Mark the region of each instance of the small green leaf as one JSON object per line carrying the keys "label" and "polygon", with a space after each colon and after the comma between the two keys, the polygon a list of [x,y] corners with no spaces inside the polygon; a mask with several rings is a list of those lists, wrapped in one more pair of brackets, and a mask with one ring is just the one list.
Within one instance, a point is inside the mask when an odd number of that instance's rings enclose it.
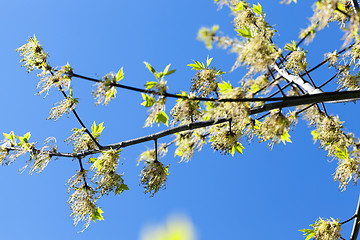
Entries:
{"label": "small green leaf", "polygon": [[349,158],[349,154],[346,147],[344,147],[344,151],[337,147],[336,146],[336,151],[335,155],[340,159],[344,160],[348,160]]}
{"label": "small green leaf", "polygon": [[221,69],[217,70],[216,75],[222,75],[226,72],[219,70]]}
{"label": "small green leaf", "polygon": [[220,25],[213,25],[211,29],[213,33],[214,31],[214,34],[217,30],[218,32],[219,26]]}
{"label": "small green leaf", "polygon": [[285,146],[286,144],[286,142],[288,142],[292,143],[291,139],[290,141],[290,136],[288,132],[288,131],[285,130],[285,133],[281,136],[281,140]]}
{"label": "small green leaf", "polygon": [[233,146],[229,151],[229,153],[233,156],[234,156],[235,150],[235,146]]}
{"label": "small green leaf", "polygon": [[159,83],[154,81],[149,81],[145,84],[146,88],[147,89],[151,89]]}
{"label": "small green leaf", "polygon": [[167,114],[163,111],[161,111],[156,114],[156,118],[155,119],[158,125],[160,124],[160,122],[164,123],[167,127],[168,125],[168,118]]}
{"label": "small green leaf", "polygon": [[121,67],[121,68],[118,72],[116,78],[116,80],[117,82],[123,79],[124,77],[123,67]]}
{"label": "small green leaf", "polygon": [[71,86],[69,89],[69,97],[72,98],[73,94],[73,90]]}
{"label": "small green leaf", "polygon": [[93,136],[95,137],[99,137],[105,127],[103,126],[103,122],[98,125],[96,125],[95,120],[91,128]]}
{"label": "small green leaf", "polygon": [[29,131],[28,134],[27,132],[24,136],[20,137],[22,136],[18,136],[16,137],[20,140],[19,145],[20,146],[26,143],[28,143],[28,141],[31,135]]}
{"label": "small green leaf", "polygon": [[294,40],[290,43],[287,43],[284,48],[287,50],[292,51],[296,51],[297,49],[296,43]]}
{"label": "small green leaf", "polygon": [[165,72],[165,76],[170,75],[176,71],[176,69],[173,69],[171,70],[166,73]]}
{"label": "small green leaf", "polygon": [[251,92],[254,93],[258,92],[260,89],[259,85],[255,84],[252,84],[251,87]]}
{"label": "small green leaf", "polygon": [[118,184],[115,190],[115,196],[116,194],[121,195],[119,194],[126,190],[129,190],[128,186],[125,184]]}
{"label": "small green leaf", "polygon": [[24,135],[24,139],[25,138],[28,140],[29,139],[31,135],[30,132],[28,132]]}
{"label": "small green leaf", "polygon": [[238,153],[243,154],[243,151],[242,151],[244,148],[242,144],[238,142],[236,142],[234,146],[233,146]]}
{"label": "small green leaf", "polygon": [[248,27],[243,28],[245,29],[236,29],[236,30],[239,34],[241,36],[247,38],[252,38],[253,36],[252,32],[251,31]]}
{"label": "small green leaf", "polygon": [[261,15],[262,15],[262,7],[259,2],[258,5],[253,4],[253,10],[256,14]]}
{"label": "small green leaf", "polygon": [[319,132],[316,131],[316,130],[312,130],[314,131],[311,131],[312,137],[313,135],[313,140],[316,142],[319,138]]}
{"label": "small green leaf", "polygon": [[237,3],[235,7],[231,7],[231,10],[234,11],[242,11],[244,8],[244,3],[241,1]]}
{"label": "small green leaf", "polygon": [[218,83],[218,86],[220,90],[220,93],[226,93],[230,92],[233,88],[231,84],[228,82],[222,81],[222,83]]}
{"label": "small green leaf", "polygon": [[303,233],[304,236],[307,236],[305,240],[309,240],[313,238],[314,238],[315,234],[315,230],[313,229],[302,229],[298,231],[304,232]]}
{"label": "small green leaf", "polygon": [[150,107],[154,105],[155,101],[156,100],[152,97],[146,94],[144,94],[142,93],[143,100],[146,100],[140,104],[146,107]]}
{"label": "small green leaf", "polygon": [[95,223],[95,220],[104,220],[103,216],[102,215],[103,211],[99,208],[101,207],[97,207],[92,213],[92,219]]}
{"label": "small green leaf", "polygon": [[207,61],[206,65],[207,69],[210,65],[213,59],[214,58],[211,58],[207,57]]}
{"label": "small green leaf", "polygon": [[144,62],[144,63],[147,68],[147,70],[148,68],[151,73],[152,71],[152,75],[153,73],[156,77],[156,72],[155,68],[152,67],[148,62]]}
{"label": "small green leaf", "polygon": [[117,91],[115,86],[113,86],[107,91],[106,92],[106,97],[104,103],[106,106],[110,101],[110,100],[115,98],[116,96]]}
{"label": "small green leaf", "polygon": [[193,62],[195,63],[186,65],[193,68],[192,69],[196,70],[200,70],[205,69],[205,68],[204,64],[203,64],[198,61],[193,60]]}
{"label": "small green leaf", "polygon": [[167,73],[171,65],[172,64],[168,64],[165,68],[163,72],[165,75]]}

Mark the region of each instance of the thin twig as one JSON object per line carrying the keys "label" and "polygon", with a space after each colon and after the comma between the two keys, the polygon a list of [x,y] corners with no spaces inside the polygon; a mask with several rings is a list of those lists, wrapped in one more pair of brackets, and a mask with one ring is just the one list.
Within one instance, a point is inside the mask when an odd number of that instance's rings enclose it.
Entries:
{"label": "thin twig", "polygon": [[[174,94],[166,92],[167,93],[162,93],[155,91],[148,90],[134,87],[124,85],[115,83],[113,83],[112,86],[125,89],[143,93],[158,95],[163,95],[161,96],[180,99],[188,99],[200,101],[215,102],[260,102],[279,101],[283,99],[281,97],[275,98],[252,98],[232,99],[221,99],[215,98],[195,97],[189,98],[188,96],[184,96],[179,94]],[[83,76],[76,74],[72,76],[82,79],[97,82],[102,82],[102,80],[100,80]]]}

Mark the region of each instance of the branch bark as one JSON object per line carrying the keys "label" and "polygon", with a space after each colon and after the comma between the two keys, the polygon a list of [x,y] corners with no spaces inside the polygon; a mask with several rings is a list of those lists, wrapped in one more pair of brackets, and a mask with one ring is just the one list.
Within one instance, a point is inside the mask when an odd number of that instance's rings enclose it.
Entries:
{"label": "branch bark", "polygon": [[[166,136],[185,131],[190,130],[211,126],[217,124],[228,122],[230,120],[227,118],[220,118],[216,120],[201,121],[171,128],[153,134],[108,145],[102,146],[101,150],[91,150],[75,153],[49,152],[44,152],[53,156],[74,158],[83,157],[94,154],[99,153],[103,150],[116,149],[124,148],[130,146],[142,143],[155,140]],[[265,112],[276,109],[303,105],[312,104],[323,102],[329,102],[333,103],[337,101],[342,101],[346,100],[351,101],[355,101],[356,99],[360,99],[360,90],[354,90],[356,91],[336,92],[324,93],[308,95],[287,97],[281,101],[273,103],[264,104],[263,106],[254,107],[250,109],[249,115],[254,115],[260,113]],[[18,148],[14,147],[9,147],[8,150],[18,150]],[[34,150],[39,152],[41,150]]]}
{"label": "branch bark", "polygon": [[350,240],[356,240],[358,235],[360,224],[359,226],[360,218],[360,196],[359,194],[359,198],[357,207],[355,215],[356,216],[355,218],[353,227],[351,235]]}

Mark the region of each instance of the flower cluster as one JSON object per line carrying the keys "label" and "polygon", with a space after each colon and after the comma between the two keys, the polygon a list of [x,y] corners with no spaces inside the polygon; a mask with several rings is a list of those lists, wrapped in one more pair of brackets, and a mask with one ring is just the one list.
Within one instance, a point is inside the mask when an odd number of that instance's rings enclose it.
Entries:
{"label": "flower cluster", "polygon": [[[328,116],[321,112],[315,107],[311,107],[306,111],[305,116],[311,125],[315,126],[316,129],[311,132],[315,141],[320,140],[320,147],[325,149],[328,153],[328,156],[335,157],[338,159],[338,165],[333,178],[338,181],[340,185],[340,189],[344,191],[351,179],[355,183],[357,182],[360,175],[359,167],[360,161],[360,156],[358,148],[354,138],[351,134],[345,134],[342,129],[343,129],[342,123],[337,116]],[[351,148],[355,148],[351,153],[347,150]]]}
{"label": "flower cluster", "polygon": [[33,153],[30,159],[27,164],[22,168],[24,169],[28,167],[31,163],[30,170],[30,175],[34,172],[41,173],[49,163],[52,157],[52,155],[51,154],[57,151],[56,139],[53,137],[49,137],[44,141],[44,145],[39,152],[38,150],[37,153]]}
{"label": "flower cluster", "polygon": [[[343,152],[340,148],[337,152],[336,154],[339,160],[334,176],[334,180],[337,180],[340,184],[340,190],[344,191],[351,180],[353,180],[354,184],[356,184],[360,176],[359,166],[360,162],[360,160],[359,156],[357,157],[350,157],[348,153],[346,147]],[[360,151],[357,148],[356,151]]]}
{"label": "flower cluster", "polygon": [[213,25],[211,29],[209,28],[204,27],[200,28],[198,32],[197,39],[205,43],[205,46],[209,49],[213,48],[212,47],[213,38],[215,37],[215,34],[219,27],[218,25]]}
{"label": "flower cluster", "polygon": [[124,182],[121,175],[116,172],[118,164],[119,158],[120,150],[111,149],[106,151],[102,151],[100,156],[97,158],[93,158],[91,159],[93,163],[91,167],[91,170],[95,171],[92,181],[97,184],[96,190],[99,190],[100,196],[107,194],[115,190],[115,194],[119,194],[125,190],[129,190],[127,186]]}
{"label": "flower cluster", "polygon": [[155,122],[159,125],[161,121],[162,122],[166,125],[168,125],[168,118],[164,110],[165,110],[166,97],[160,96],[153,104],[148,111],[150,113],[145,121],[145,123],[144,127],[152,127]]}
{"label": "flower cluster", "polygon": [[272,147],[274,143],[278,144],[281,140],[285,144],[286,141],[291,143],[289,132],[291,125],[296,123],[296,116],[289,114],[288,116],[284,116],[281,111],[277,110],[272,111],[270,116],[266,117],[266,119],[262,122],[256,120],[256,128],[258,136],[261,142],[266,141],[270,141],[269,147]]}
{"label": "flower cluster", "polygon": [[87,133],[86,133],[84,128],[78,129],[79,128],[76,128],[72,129],[73,133],[70,137],[64,141],[70,143],[71,141],[74,148],[73,152],[79,152],[83,150],[86,150],[95,149],[97,146]]}
{"label": "flower cluster", "polygon": [[91,187],[87,186],[84,179],[86,178],[86,170],[79,170],[73,177],[69,179],[68,184],[69,185],[68,192],[74,191],[69,198],[68,202],[72,211],[71,217],[72,215],[74,220],[74,225],[77,225],[80,221],[84,223],[83,228],[83,232],[90,224],[91,220],[97,219],[102,220],[102,215],[101,217],[102,210],[100,213],[100,218],[98,215],[100,209],[96,207],[95,198],[94,196],[95,192]]}
{"label": "flower cluster", "polygon": [[315,221],[315,223],[310,225],[313,229],[305,229],[299,230],[305,233],[303,234],[308,237],[306,239],[330,240],[338,240],[343,239],[341,236],[341,224],[339,223],[339,219],[336,220],[332,218],[323,220],[325,219],[320,218],[319,220]]}
{"label": "flower cluster", "polygon": [[217,89],[217,83],[218,83],[217,79],[219,75],[215,68],[214,69],[204,68],[206,69],[198,70],[196,74],[192,79],[192,83],[191,90],[201,97],[206,97],[213,93],[215,93]]}
{"label": "flower cluster", "polygon": [[[2,142],[2,144],[0,147],[0,164],[4,164],[6,165],[10,164],[16,160],[17,158],[22,156],[27,153],[30,153],[32,158],[33,156],[35,147],[35,143],[32,143],[28,142],[29,139],[31,135],[30,132],[27,133],[23,136],[16,136],[13,131],[8,134],[4,133],[3,134],[5,138]],[[18,143],[18,139],[20,140]]]}
{"label": "flower cluster", "polygon": [[169,165],[165,167],[163,163],[156,161],[152,160],[154,161],[146,161],[143,169],[140,174],[141,180],[141,184],[143,184],[145,189],[145,193],[151,193],[151,197],[155,195],[161,188],[165,187],[165,183],[167,179]]}
{"label": "flower cluster", "polygon": [[210,132],[210,140],[212,148],[213,148],[223,154],[228,154],[238,141],[239,135],[232,131],[229,131],[227,126],[220,126],[222,127],[217,126],[212,128]]}
{"label": "flower cluster", "polygon": [[205,134],[200,130],[196,130],[198,131],[187,131],[179,133],[176,134],[175,144],[177,148],[174,153],[175,156],[177,156],[181,157],[181,161],[189,161],[192,157],[196,148],[199,152],[201,150],[204,143],[206,143],[205,138]]}
{"label": "flower cluster", "polygon": [[48,65],[47,60],[48,54],[44,52],[43,48],[42,47],[39,43],[36,37],[35,36],[29,38],[28,43],[25,44],[16,50],[16,51],[20,52],[20,54],[23,58],[19,61],[24,64],[21,65],[25,67],[29,73],[35,69],[37,69],[45,71],[50,69],[52,68]]}
{"label": "flower cluster", "polygon": [[61,87],[62,90],[67,91],[70,89],[71,79],[73,72],[71,71],[73,71],[70,65],[68,64],[64,66],[63,66],[58,70],[54,73],[52,73],[48,71],[43,71],[40,75],[39,73],[40,80],[37,86],[38,90],[39,89],[38,93],[39,95],[45,92],[48,93],[49,90],[54,86]]}
{"label": "flower cluster", "polygon": [[249,74],[260,72],[267,70],[269,66],[271,66],[281,54],[281,50],[276,48],[275,45],[262,35],[258,34],[250,39],[242,48],[236,48],[236,52],[238,55],[235,64],[233,68],[234,69],[243,65],[248,66],[249,68]]}
{"label": "flower cluster", "polygon": [[201,116],[200,101],[194,100],[192,99],[196,96],[192,93],[188,95],[186,92],[182,92],[181,96],[183,96],[186,98],[181,98],[176,101],[176,104],[170,112],[174,120],[174,124],[178,122],[182,123],[180,124],[185,124],[196,121],[201,118]]}
{"label": "flower cluster", "polygon": [[111,73],[105,75],[100,82],[96,83],[96,90],[92,92],[93,95],[96,100],[95,104],[98,105],[102,103],[106,106],[110,101],[111,100],[115,98],[117,92],[115,86],[117,82],[123,79],[124,75],[123,68],[121,68],[117,74]]}
{"label": "flower cluster", "polygon": [[306,70],[308,64],[306,60],[306,55],[304,51],[302,50],[297,49],[297,50],[291,52],[287,59],[285,66],[288,70],[291,70],[293,75],[297,75],[302,72]]}
{"label": "flower cluster", "polygon": [[46,119],[54,120],[55,121],[60,117],[65,114],[67,114],[69,113],[76,108],[77,103],[78,105],[78,100],[77,98],[73,98],[71,96],[67,97],[58,103],[57,104],[57,105],[52,108],[50,112],[50,116]]}

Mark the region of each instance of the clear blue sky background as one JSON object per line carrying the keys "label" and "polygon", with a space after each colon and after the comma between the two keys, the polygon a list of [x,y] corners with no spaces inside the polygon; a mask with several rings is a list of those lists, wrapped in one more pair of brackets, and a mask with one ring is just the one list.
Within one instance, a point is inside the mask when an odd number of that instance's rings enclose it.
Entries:
{"label": "clear blue sky background", "polygon": [[[351,185],[346,192],[341,193],[332,178],[337,164],[326,157],[326,153],[313,144],[310,130],[302,120],[291,134],[293,143],[285,146],[280,144],[270,151],[265,144],[259,144],[256,140],[250,145],[244,141],[244,155],[224,156],[212,150],[208,145],[188,163],[176,163],[181,159],[173,157],[173,147],[163,161],[171,166],[166,190],[161,191],[152,198],[144,194],[138,178],[142,166],[136,166],[139,153],[153,147],[151,143],[130,147],[123,150],[119,170],[125,174],[125,181],[131,189],[120,196],[105,196],[99,203],[104,212],[105,220],[91,225],[84,233],[77,233],[81,228],[73,228],[65,183],[78,169],[77,162],[62,158],[52,162],[43,173],[30,176],[25,172],[20,175],[18,169],[24,165],[27,157],[19,158],[12,166],[0,166],[0,204],[1,208],[0,227],[0,240],[87,239],[139,239],[141,230],[150,224],[164,222],[170,214],[180,213],[189,217],[196,228],[198,239],[206,240],[227,239],[302,239],[299,229],[305,228],[320,216],[338,218],[345,220],[353,215],[357,204],[358,188]],[[71,134],[70,129],[80,126],[73,116],[63,117],[56,122],[46,120],[51,106],[62,99],[61,94],[53,89],[48,97],[35,96],[37,80],[36,74],[28,74],[19,64],[20,57],[14,50],[25,43],[28,37],[35,34],[49,54],[52,66],[60,66],[69,62],[76,73],[93,77],[100,77],[123,66],[125,73],[123,84],[139,87],[153,78],[142,62],[147,61],[160,71],[169,63],[178,71],[167,78],[171,92],[178,93],[180,89],[188,90],[193,73],[187,65],[193,60],[205,61],[207,56],[214,57],[213,64],[227,72],[237,57],[221,49],[207,50],[201,42],[196,41],[197,30],[202,26],[220,25],[220,30],[227,35],[234,36],[228,9],[217,11],[217,7],[211,0],[99,1],[68,1],[13,0],[3,1],[0,17],[1,36],[0,41],[1,105],[0,132],[14,131],[19,136],[31,130],[31,140],[41,143],[49,136],[57,137],[60,151],[72,151],[63,141]],[[93,121],[104,122],[105,128],[101,138],[101,144],[108,144],[152,133],[164,129],[156,127],[149,129],[142,128],[146,117],[146,109],[140,105],[141,95],[120,89],[116,99],[107,106],[95,107],[91,96],[92,84],[79,79],[73,79],[74,96],[81,98],[77,111],[87,126],[91,126]],[[297,38],[300,28],[305,28],[312,13],[312,1],[301,1],[296,5],[283,6],[276,1],[263,1],[262,5],[268,20],[278,31],[274,39],[280,47]],[[334,31],[335,25],[320,34],[318,39],[308,46],[310,68],[323,59],[323,53],[340,48],[342,33]],[[359,136],[358,123],[359,111],[353,103],[329,106],[328,111],[333,114],[339,114],[347,129]],[[238,70],[230,74],[226,74],[224,79],[235,84],[243,77],[243,70]],[[312,76],[319,82],[325,81],[329,70],[325,67]],[[352,222],[344,226],[344,233],[347,238],[352,226]],[[168,100],[170,107],[175,101]]]}

